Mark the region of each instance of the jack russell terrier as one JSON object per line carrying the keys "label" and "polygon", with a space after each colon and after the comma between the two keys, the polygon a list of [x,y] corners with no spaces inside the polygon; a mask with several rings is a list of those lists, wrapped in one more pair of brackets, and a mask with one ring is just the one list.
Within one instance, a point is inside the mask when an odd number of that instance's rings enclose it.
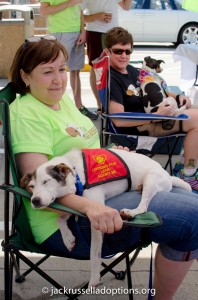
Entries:
{"label": "jack russell terrier", "polygon": [[[38,167],[32,174],[24,175],[21,181],[20,186],[32,192],[31,203],[33,208],[45,208],[59,198],[71,193],[85,196],[90,199],[93,199],[104,204],[106,199],[122,193],[128,190],[137,190],[142,191],[142,196],[141,201],[137,208],[133,209],[123,208],[120,213],[123,219],[130,219],[139,214],[146,212],[151,199],[160,191],[170,191],[173,186],[182,188],[188,191],[192,191],[190,185],[179,178],[171,176],[162,168],[160,164],[146,156],[132,152],[112,148],[111,150],[103,149],[74,149],[62,156],[54,158]],[[91,227],[91,247],[90,251],[91,269],[91,275],[89,283],[89,287],[96,286],[100,283],[100,276],[101,254],[103,236],[101,232]],[[65,246],[71,251],[75,244],[75,238],[70,230],[67,226],[67,221],[70,215],[58,218],[58,222]]]}
{"label": "jack russell terrier", "polygon": [[[170,91],[169,90],[167,84],[163,78],[157,74],[162,72],[161,63],[165,62],[162,60],[157,60],[149,56],[144,58],[143,66],[140,70],[139,79],[140,83],[140,87],[142,94],[142,98],[144,109],[146,113],[152,113],[157,111],[162,102],[165,103],[166,106],[173,105],[175,111],[187,109],[185,103],[181,107],[179,100],[179,94],[176,98],[176,100],[171,96],[169,96]],[[163,130],[171,130],[175,124],[175,120],[164,120],[162,126]]]}

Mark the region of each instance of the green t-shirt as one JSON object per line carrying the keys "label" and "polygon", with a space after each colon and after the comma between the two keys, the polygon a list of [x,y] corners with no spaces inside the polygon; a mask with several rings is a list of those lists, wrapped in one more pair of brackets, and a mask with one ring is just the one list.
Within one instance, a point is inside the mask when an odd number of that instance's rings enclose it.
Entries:
{"label": "green t-shirt", "polygon": [[185,10],[190,10],[196,12],[198,12],[198,1],[196,0],[183,0],[182,4],[182,8],[187,9]]}
{"label": "green t-shirt", "polygon": [[[13,148],[14,154],[26,152],[44,153],[48,155],[49,159],[63,154],[73,148],[96,148],[100,147],[97,129],[96,128],[90,119],[82,115],[76,107],[71,99],[65,94],[60,102],[61,109],[57,111],[52,110],[29,94],[21,97],[17,97],[15,101],[10,106],[11,129]],[[41,243],[54,233],[58,229],[57,220],[58,214],[55,213],[37,209],[32,209],[29,199],[24,199],[27,214],[35,241]]]}
{"label": "green t-shirt", "polygon": [[[80,5],[76,5],[67,8],[55,14],[49,15],[48,16],[48,28],[49,32],[53,33],[68,32],[80,32],[81,20],[81,12]],[[50,4],[51,5],[57,5],[70,0],[41,0],[41,2],[46,2]]]}

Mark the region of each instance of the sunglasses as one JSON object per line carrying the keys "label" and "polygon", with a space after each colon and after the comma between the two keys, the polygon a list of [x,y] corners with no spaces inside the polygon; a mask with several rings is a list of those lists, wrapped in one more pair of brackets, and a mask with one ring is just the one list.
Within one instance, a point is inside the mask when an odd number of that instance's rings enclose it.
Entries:
{"label": "sunglasses", "polygon": [[38,42],[42,40],[55,41],[57,40],[56,37],[55,37],[51,35],[46,35],[41,37],[37,36],[33,36],[26,39],[25,38],[24,44],[24,48],[30,41],[30,43],[34,43]]}
{"label": "sunglasses", "polygon": [[124,52],[126,55],[130,55],[132,53],[132,49],[123,49],[113,48],[108,49],[111,50],[109,51],[117,55],[122,55]]}

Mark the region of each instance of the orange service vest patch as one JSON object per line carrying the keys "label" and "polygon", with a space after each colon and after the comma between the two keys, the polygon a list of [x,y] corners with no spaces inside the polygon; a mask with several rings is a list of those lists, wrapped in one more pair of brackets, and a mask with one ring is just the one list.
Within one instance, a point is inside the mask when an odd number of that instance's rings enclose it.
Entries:
{"label": "orange service vest patch", "polygon": [[82,149],[83,159],[84,164],[85,174],[86,181],[85,188],[89,188],[97,185],[112,181],[123,179],[125,178],[128,179],[129,186],[129,190],[131,186],[131,179],[129,171],[127,166],[125,162],[118,156],[113,152],[109,150],[101,148],[102,149]]}

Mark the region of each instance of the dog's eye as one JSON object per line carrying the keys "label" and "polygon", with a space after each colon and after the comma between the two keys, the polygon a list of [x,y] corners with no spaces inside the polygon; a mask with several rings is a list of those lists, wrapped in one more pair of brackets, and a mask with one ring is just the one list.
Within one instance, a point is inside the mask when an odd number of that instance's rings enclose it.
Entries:
{"label": "dog's eye", "polygon": [[43,183],[44,184],[45,184],[51,180],[49,178],[48,180],[44,180]]}
{"label": "dog's eye", "polygon": [[34,185],[28,185],[28,187],[31,191],[32,190],[34,189]]}

